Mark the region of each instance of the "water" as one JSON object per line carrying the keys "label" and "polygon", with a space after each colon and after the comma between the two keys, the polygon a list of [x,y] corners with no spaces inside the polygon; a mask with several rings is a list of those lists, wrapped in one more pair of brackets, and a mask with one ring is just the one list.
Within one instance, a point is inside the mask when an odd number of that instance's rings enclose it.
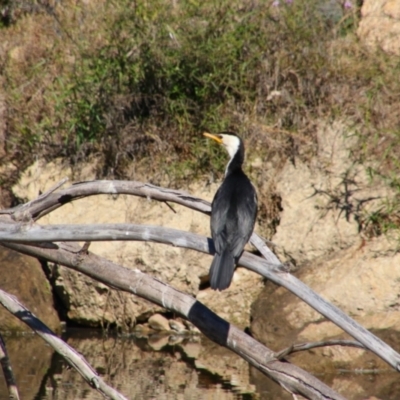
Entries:
{"label": "water", "polygon": [[[106,382],[130,399],[219,399],[252,399],[257,397],[255,387],[249,383],[249,370],[247,364],[231,352],[205,340],[200,344],[200,337],[174,338],[163,336],[153,337],[149,340],[132,337],[119,337],[113,336],[105,337],[99,331],[79,330],[68,331],[65,340],[85,357]],[[68,367],[64,360],[38,337],[33,335],[14,337],[4,337],[16,378],[21,398],[38,400],[51,399],[103,399],[102,395],[91,388],[75,370]],[[0,382],[0,400],[8,400],[8,393],[2,376]],[[176,344],[168,343],[181,342]]]}
{"label": "water", "polygon": [[[157,336],[148,340],[131,337],[104,336],[100,331],[80,330],[71,330],[64,336],[68,343],[85,356],[90,363],[106,382],[130,399],[157,400],[203,399],[216,400],[241,399],[290,400],[291,396],[232,352],[198,336],[185,338],[179,337]],[[4,336],[17,381],[21,399],[43,400],[94,399],[103,399],[102,395],[92,389],[74,369],[69,368],[65,361],[38,337],[34,335]],[[373,395],[379,398],[388,400],[400,398],[400,386],[397,372],[392,372],[363,374],[338,370],[336,374],[318,377],[351,399],[364,399]],[[0,376],[0,400],[8,400],[8,394],[4,379]]]}

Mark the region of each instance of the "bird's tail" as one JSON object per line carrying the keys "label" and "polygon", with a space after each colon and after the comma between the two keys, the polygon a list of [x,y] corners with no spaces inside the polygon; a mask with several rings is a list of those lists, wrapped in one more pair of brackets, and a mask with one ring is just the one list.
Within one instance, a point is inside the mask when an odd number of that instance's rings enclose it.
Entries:
{"label": "bird's tail", "polygon": [[211,265],[209,274],[210,280],[210,285],[212,289],[221,291],[229,287],[232,280],[235,268],[235,261],[233,256],[229,250],[225,250],[220,254],[215,254],[214,258]]}

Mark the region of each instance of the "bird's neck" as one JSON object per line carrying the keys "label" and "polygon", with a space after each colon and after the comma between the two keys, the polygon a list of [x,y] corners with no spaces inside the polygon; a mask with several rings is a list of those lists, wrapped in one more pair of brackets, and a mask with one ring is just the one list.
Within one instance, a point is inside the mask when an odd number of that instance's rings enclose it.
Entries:
{"label": "bird's neck", "polygon": [[244,152],[243,150],[242,152],[240,148],[234,155],[228,163],[225,172],[225,178],[233,172],[239,171],[242,170],[242,166],[244,159]]}

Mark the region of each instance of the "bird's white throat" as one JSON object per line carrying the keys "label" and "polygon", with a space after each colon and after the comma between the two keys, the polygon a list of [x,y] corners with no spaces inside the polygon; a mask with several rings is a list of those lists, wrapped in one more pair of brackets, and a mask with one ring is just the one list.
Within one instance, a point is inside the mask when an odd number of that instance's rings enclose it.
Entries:
{"label": "bird's white throat", "polygon": [[230,159],[232,159],[239,149],[240,145],[240,140],[238,137],[231,135],[222,134],[219,136],[221,136],[223,144],[227,151],[230,157]]}
{"label": "bird's white throat", "polygon": [[222,143],[223,145],[226,149],[230,157],[230,160],[226,166],[225,175],[226,176],[231,162],[236,153],[239,151],[240,143],[240,139],[236,136],[224,134],[219,134],[222,139]]}

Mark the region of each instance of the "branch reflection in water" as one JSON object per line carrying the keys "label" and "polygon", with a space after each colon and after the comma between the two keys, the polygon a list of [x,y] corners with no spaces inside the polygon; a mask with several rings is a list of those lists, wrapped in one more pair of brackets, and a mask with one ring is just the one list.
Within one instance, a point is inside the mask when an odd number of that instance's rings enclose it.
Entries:
{"label": "branch reflection in water", "polygon": [[[148,400],[153,399],[192,399],[247,400],[258,399],[269,400],[276,399],[288,400],[292,397],[270,380],[251,367],[243,360],[227,349],[219,346],[200,335],[167,335],[159,334],[141,338],[131,335],[104,334],[100,330],[78,329],[69,329],[64,335],[64,339],[85,357],[104,379],[128,398]],[[70,369],[60,356],[35,335],[27,334],[15,336],[4,336],[19,387],[21,398],[36,400],[103,399],[101,395],[90,390],[86,383],[76,371]],[[366,374],[340,373],[320,378],[324,381],[344,381],[339,386],[357,382],[368,394],[368,387],[374,385],[376,394],[376,380],[384,379],[387,385],[389,379],[397,380],[397,373],[381,374]],[[8,393],[4,380],[0,378],[0,400],[8,400]],[[400,398],[400,393],[391,393],[392,398]]]}

